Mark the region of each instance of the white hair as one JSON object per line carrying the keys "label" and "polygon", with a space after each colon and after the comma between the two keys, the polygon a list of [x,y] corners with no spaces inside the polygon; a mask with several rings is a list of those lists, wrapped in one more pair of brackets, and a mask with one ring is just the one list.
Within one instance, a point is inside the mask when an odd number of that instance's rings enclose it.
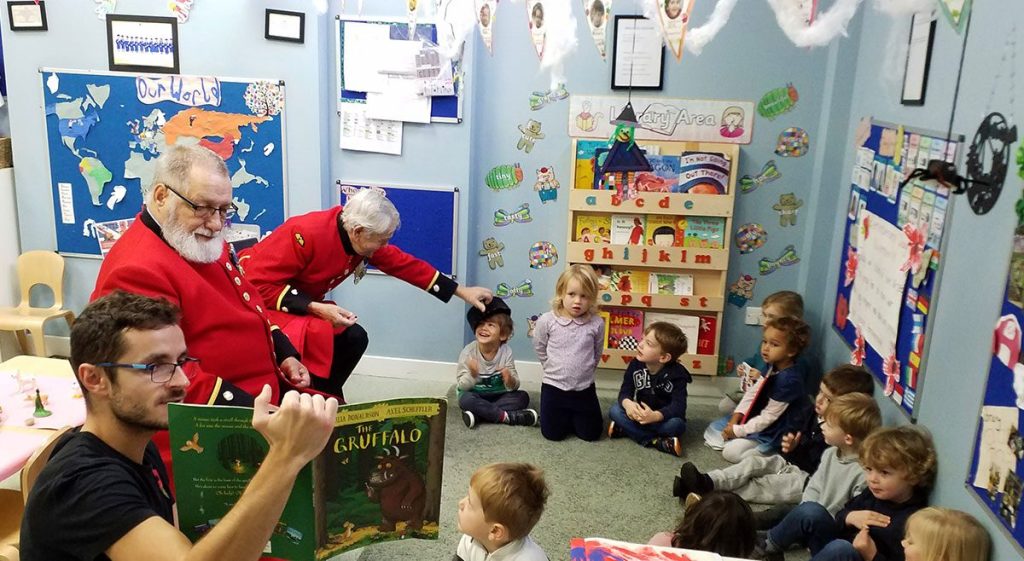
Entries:
{"label": "white hair", "polygon": [[144,188],[144,197],[147,205],[151,204],[154,188],[158,184],[169,185],[183,194],[187,189],[192,168],[199,165],[228,177],[228,170],[222,158],[212,151],[199,145],[172,145],[158,157],[155,163],[155,170],[152,182],[148,187]]}
{"label": "white hair", "polygon": [[359,190],[353,195],[348,198],[342,212],[342,220],[344,225],[351,229],[361,227],[373,234],[382,235],[391,235],[400,227],[400,217],[396,208],[386,196],[383,190],[363,188]]}

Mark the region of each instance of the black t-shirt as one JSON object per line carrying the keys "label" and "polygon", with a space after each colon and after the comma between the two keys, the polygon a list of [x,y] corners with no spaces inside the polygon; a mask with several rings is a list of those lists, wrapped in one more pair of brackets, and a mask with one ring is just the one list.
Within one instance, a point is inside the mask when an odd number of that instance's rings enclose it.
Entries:
{"label": "black t-shirt", "polygon": [[155,445],[149,442],[141,465],[114,450],[92,433],[75,431],[63,438],[35,483],[25,508],[20,540],[20,557],[23,561],[108,560],[105,551],[139,524],[151,517],[158,516],[173,525],[173,504],[166,470]]}

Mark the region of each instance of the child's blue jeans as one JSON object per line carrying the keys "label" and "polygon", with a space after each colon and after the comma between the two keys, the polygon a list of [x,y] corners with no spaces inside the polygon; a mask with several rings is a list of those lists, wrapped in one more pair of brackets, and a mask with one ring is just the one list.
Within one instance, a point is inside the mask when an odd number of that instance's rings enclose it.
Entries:
{"label": "child's blue jeans", "polygon": [[812,555],[816,555],[830,543],[838,537],[839,528],[833,516],[821,504],[809,501],[802,503],[784,517],[782,521],[768,532],[767,538],[770,546],[777,550],[784,551],[795,544],[806,545],[810,550]]}
{"label": "child's blue jeans", "polygon": [[609,411],[609,417],[628,437],[641,444],[647,444],[652,440],[659,437],[667,437],[680,436],[686,431],[686,422],[682,418],[674,417],[655,423],[644,425],[630,419],[620,403],[614,403]]}

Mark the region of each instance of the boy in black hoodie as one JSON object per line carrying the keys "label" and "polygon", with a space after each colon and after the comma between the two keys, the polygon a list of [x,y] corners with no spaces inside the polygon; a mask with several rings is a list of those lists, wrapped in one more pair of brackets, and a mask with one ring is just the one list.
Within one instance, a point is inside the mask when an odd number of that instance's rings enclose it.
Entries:
{"label": "boy in black hoodie", "polygon": [[635,357],[627,367],[617,401],[609,411],[610,422],[608,432],[610,438],[626,436],[645,446],[678,456],[682,454],[680,437],[686,430],[686,410],[687,390],[686,385],[692,381],[691,374],[676,360],[687,351],[688,341],[680,328],[668,322],[654,322],[646,328]]}

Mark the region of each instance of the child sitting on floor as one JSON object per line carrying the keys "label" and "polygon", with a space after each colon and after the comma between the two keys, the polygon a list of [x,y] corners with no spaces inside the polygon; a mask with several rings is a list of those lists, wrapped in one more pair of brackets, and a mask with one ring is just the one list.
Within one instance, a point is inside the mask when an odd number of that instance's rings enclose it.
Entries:
{"label": "child sitting on floor", "polygon": [[666,322],[654,322],[646,328],[635,357],[627,366],[617,401],[609,409],[609,438],[628,436],[638,443],[677,456],[682,454],[680,438],[686,428],[687,384],[693,380],[686,368],[676,361],[679,356],[686,353],[688,342],[680,327]]}
{"label": "child sitting on floor", "polygon": [[471,477],[467,495],[458,503],[458,529],[464,534],[458,545],[454,561],[483,561],[487,559],[501,559],[507,561],[548,561],[546,554],[528,535],[542,515],[549,492],[541,470],[533,465],[522,463],[495,463],[480,468]]}
{"label": "child sitting on floor", "polygon": [[510,307],[498,297],[493,297],[483,312],[472,306],[467,313],[467,320],[475,335],[475,340],[469,343],[460,354],[457,367],[457,392],[463,420],[467,427],[472,428],[481,422],[526,426],[537,425],[538,413],[532,409],[528,409],[529,397],[525,391],[519,390],[520,383],[511,349],[507,343],[513,332],[513,324]]}
{"label": "child sitting on floor", "polygon": [[714,449],[721,449],[724,459],[736,464],[747,455],[770,455],[779,450],[783,436],[800,423],[809,412],[809,407],[800,373],[795,366],[795,360],[809,343],[809,327],[801,320],[783,317],[770,320],[765,324],[761,348],[762,357],[768,365],[768,370],[746,393],[732,415],[713,421],[704,433],[705,442]]}
{"label": "child sitting on floor", "polygon": [[902,542],[905,558],[910,561],[989,561],[990,539],[988,533],[974,517],[963,512],[947,508],[927,507],[913,514],[907,521],[905,537]]}
{"label": "child sitting on floor", "polygon": [[726,557],[748,558],[754,548],[756,538],[753,515],[750,506],[737,495],[727,491],[713,491],[701,497],[691,495],[687,497],[687,505],[684,514],[677,527],[673,532],[662,532],[652,537],[648,544],[658,546],[692,549],[713,552]]}

